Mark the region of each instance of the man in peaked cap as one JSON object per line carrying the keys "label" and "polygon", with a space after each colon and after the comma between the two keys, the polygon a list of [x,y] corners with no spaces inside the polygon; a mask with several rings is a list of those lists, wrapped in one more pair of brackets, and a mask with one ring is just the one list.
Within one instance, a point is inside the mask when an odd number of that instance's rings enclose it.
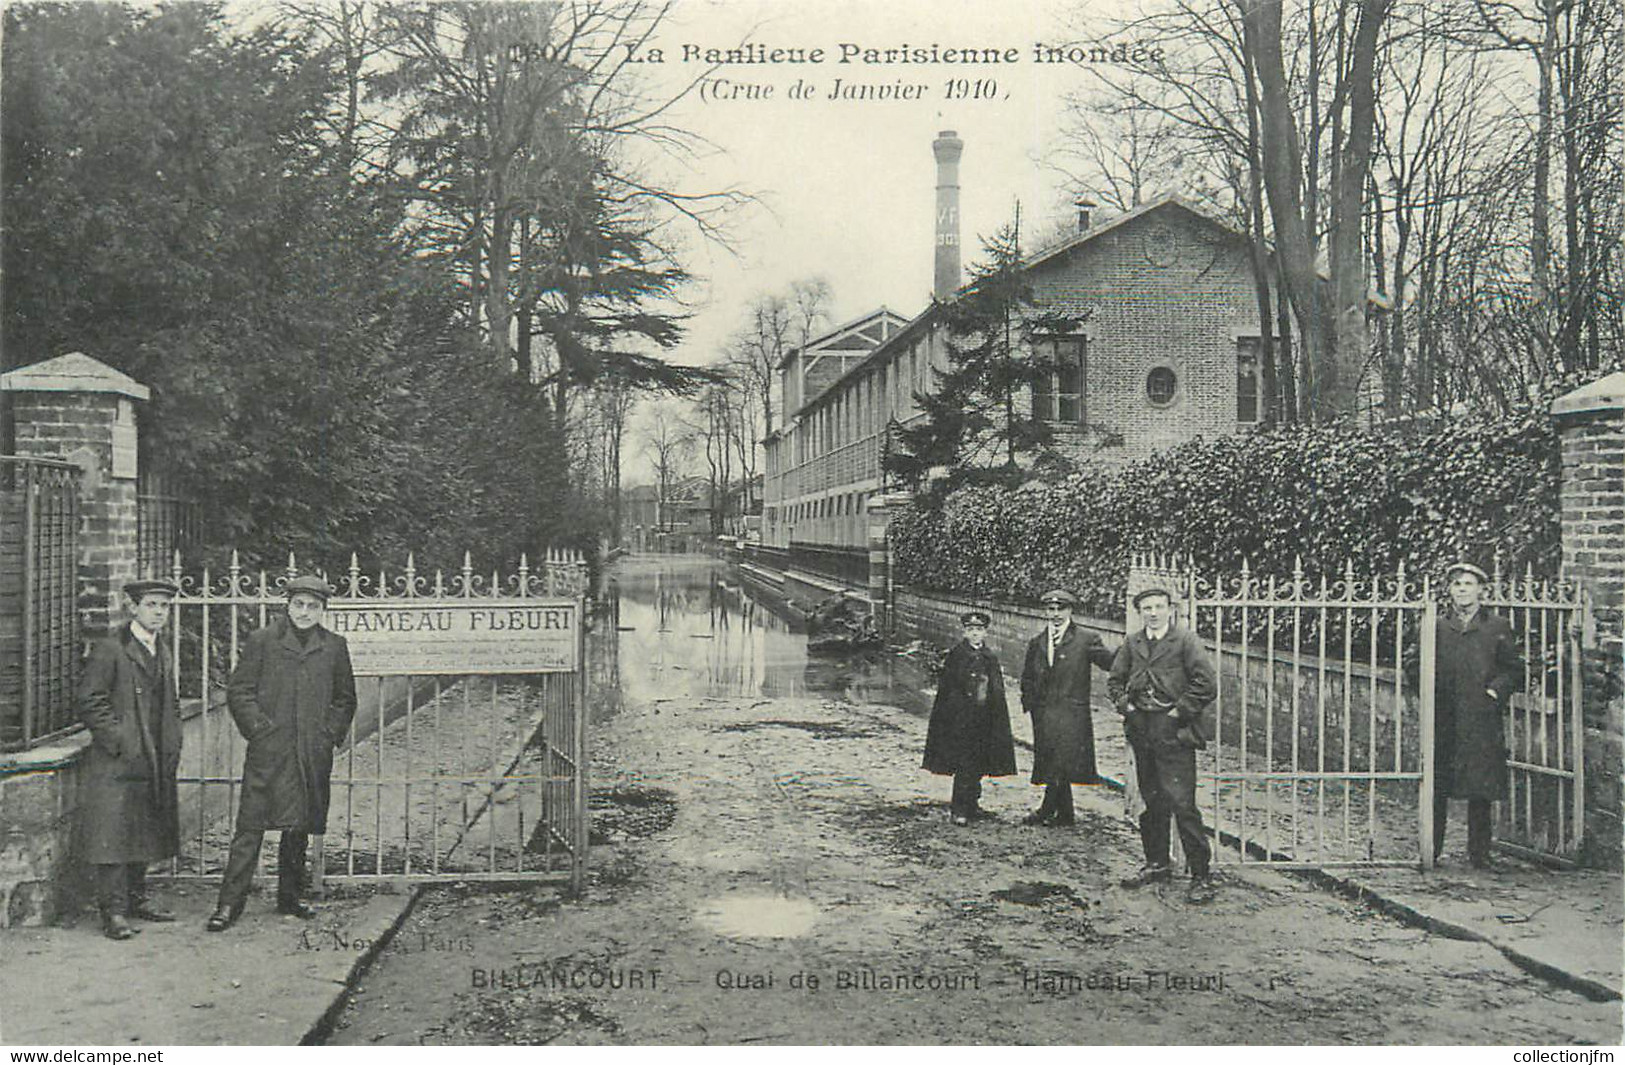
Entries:
{"label": "man in peaked cap", "polygon": [[1434,747],[1435,753],[1434,858],[1442,856],[1450,798],[1467,799],[1468,853],[1473,867],[1490,866],[1491,802],[1507,798],[1505,714],[1509,696],[1524,687],[1524,667],[1511,627],[1504,618],[1481,607],[1489,577],[1477,566],[1460,560],[1447,568],[1446,579],[1451,608],[1438,622],[1436,640]]}
{"label": "man in peaked cap", "polygon": [[80,843],[86,862],[92,866],[103,933],[112,940],[126,940],[139,930],[129,921],[173,921],[174,916],[154,906],[146,894],[146,867],[179,853],[179,826],[176,779],[182,740],[178,711],[178,690],[168,641],[162,636],[178,587],[165,580],[136,580],[122,587],[125,606],[131,618],[93,646],[77,690],[77,710],[94,738],[84,764],[79,801]]}
{"label": "man in peaked cap", "polygon": [[1196,797],[1196,751],[1212,738],[1207,717],[1217,693],[1216,673],[1210,657],[1192,632],[1174,624],[1171,591],[1153,586],[1137,593],[1132,601],[1144,627],[1126,638],[1111,668],[1109,692],[1125,722],[1125,733],[1135,758],[1136,781],[1146,806],[1139,820],[1145,864],[1137,874],[1122,881],[1122,887],[1136,888],[1170,879],[1170,821],[1176,827],[1193,876],[1186,898],[1195,903],[1209,902],[1216,893],[1209,869],[1211,854]]}
{"label": "man in peaked cap", "polygon": [[985,641],[991,618],[985,611],[971,611],[960,616],[964,638],[949,651],[945,661],[929,721],[923,767],[931,772],[954,777],[949,817],[954,825],[964,826],[976,819],[989,816],[979,806],[982,776],[1005,776],[1017,772],[1001,667]]}
{"label": "man in peaked cap", "polygon": [[291,578],[286,584],[287,614],[252,635],[228,683],[228,709],[247,742],[241,799],[228,861],[215,911],[206,924],[209,931],[225,931],[243,911],[265,830],[279,830],[277,910],[283,914],[310,919],[316,912],[300,899],[309,834],[325,832],[334,750],[344,742],[358,702],[346,640],[320,625],[330,588],[317,576]]}
{"label": "man in peaked cap", "polygon": [[1077,598],[1065,589],[1055,588],[1040,596],[1047,624],[1028,644],[1021,681],[1023,709],[1032,716],[1034,760],[1031,782],[1046,787],[1041,806],[1024,820],[1028,824],[1066,826],[1075,823],[1072,784],[1102,784],[1095,762],[1090,699],[1093,666],[1109,668],[1114,658],[1095,633],[1086,631],[1071,622]]}

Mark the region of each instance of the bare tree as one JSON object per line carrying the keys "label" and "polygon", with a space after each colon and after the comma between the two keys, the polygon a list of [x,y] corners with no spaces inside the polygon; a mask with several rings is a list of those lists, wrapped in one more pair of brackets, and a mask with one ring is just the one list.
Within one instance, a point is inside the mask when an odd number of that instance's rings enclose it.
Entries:
{"label": "bare tree", "polygon": [[652,405],[643,436],[644,452],[654,469],[656,477],[658,518],[662,531],[668,526],[669,518],[666,508],[674,486],[687,472],[692,455],[693,439],[690,431],[673,405],[674,401],[663,401]]}

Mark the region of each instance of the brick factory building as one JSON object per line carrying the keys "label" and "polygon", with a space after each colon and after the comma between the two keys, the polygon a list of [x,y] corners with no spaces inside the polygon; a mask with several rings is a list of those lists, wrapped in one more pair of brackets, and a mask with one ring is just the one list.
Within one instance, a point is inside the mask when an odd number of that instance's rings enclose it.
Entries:
{"label": "brick factory building", "polygon": [[[1025,259],[1036,312],[1083,320],[1074,331],[1035,341],[1052,346],[1057,363],[1071,366],[1056,373],[1051,389],[1026,395],[1021,400],[1054,425],[1058,449],[1074,460],[1108,466],[1122,465],[1184,441],[1244,431],[1259,421],[1263,410],[1259,315],[1248,235],[1176,196],[1165,196],[1112,219],[1094,223],[1080,211],[1078,233]],[[783,428],[767,440],[762,543],[783,548],[794,542],[854,548],[865,544],[867,500],[881,488],[881,460],[888,423],[907,425],[922,417],[913,395],[933,387],[933,373],[947,370],[949,351],[940,303],[954,298],[959,271],[957,229],[957,139],[945,132],[936,143],[938,166],[937,302],[906,324],[883,309],[831,333],[784,360],[780,373],[786,412]],[[843,345],[839,376],[807,374],[819,361],[818,343]]]}

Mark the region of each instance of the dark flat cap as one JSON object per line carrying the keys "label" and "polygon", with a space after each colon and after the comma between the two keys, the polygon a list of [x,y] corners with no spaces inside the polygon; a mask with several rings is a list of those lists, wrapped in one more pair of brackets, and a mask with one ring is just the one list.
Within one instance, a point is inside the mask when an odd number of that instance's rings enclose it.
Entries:
{"label": "dark flat cap", "polygon": [[174,597],[178,595],[178,586],[169,580],[157,579],[139,579],[123,584],[123,593],[133,601],[138,603],[147,595],[157,593]]}
{"label": "dark flat cap", "polygon": [[1488,584],[1490,579],[1487,573],[1480,567],[1464,561],[1458,561],[1451,564],[1446,570],[1446,579],[1447,583],[1457,572],[1466,572],[1472,574],[1483,584]]}
{"label": "dark flat cap", "polygon": [[969,626],[974,625],[984,627],[989,627],[991,620],[989,614],[979,611],[970,611],[961,615],[960,618],[962,625]]}
{"label": "dark flat cap", "polygon": [[1142,600],[1149,596],[1158,595],[1164,596],[1171,602],[1176,598],[1171,590],[1161,586],[1151,586],[1136,592],[1132,598],[1132,603],[1137,610]]}
{"label": "dark flat cap", "polygon": [[297,593],[306,593],[317,597],[325,603],[330,598],[331,590],[326,581],[319,577],[307,575],[289,579],[284,588],[284,594],[290,598]]}
{"label": "dark flat cap", "polygon": [[1045,592],[1039,598],[1040,604],[1056,603],[1067,606],[1075,606],[1079,600],[1071,593],[1063,589],[1056,588]]}

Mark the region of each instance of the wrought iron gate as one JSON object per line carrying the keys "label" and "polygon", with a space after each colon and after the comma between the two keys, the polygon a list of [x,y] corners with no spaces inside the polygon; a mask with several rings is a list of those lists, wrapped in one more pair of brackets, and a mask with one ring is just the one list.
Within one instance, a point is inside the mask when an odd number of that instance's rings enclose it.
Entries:
{"label": "wrought iron gate", "polygon": [[[1202,577],[1183,564],[1140,556],[1131,563],[1130,592],[1153,582],[1177,591],[1185,623],[1212,649],[1218,678],[1217,737],[1199,757],[1199,805],[1217,840],[1214,861],[1285,866],[1432,865],[1434,659],[1439,607],[1429,581],[1414,582],[1402,569],[1390,576],[1358,577],[1349,563],[1337,579],[1307,579],[1299,562],[1289,578],[1256,575],[1245,564],[1239,574]],[[1572,861],[1578,851],[1584,824],[1584,770],[1579,648],[1586,604],[1573,582],[1506,579],[1496,569],[1483,606],[1509,617],[1525,663],[1524,690],[1511,698],[1506,723],[1510,799],[1500,804],[1497,844],[1536,856]]]}
{"label": "wrought iron gate", "polygon": [[1219,678],[1218,734],[1211,748],[1204,811],[1219,839],[1216,861],[1324,866],[1432,863],[1432,736],[1435,605],[1426,583],[1416,587],[1403,573],[1361,580],[1349,565],[1337,580],[1306,580],[1300,563],[1289,580],[1253,575],[1246,565],[1236,577],[1189,577],[1188,615],[1194,631],[1213,645]]}
{"label": "wrought iron gate", "polygon": [[[398,576],[362,574],[353,561],[328,606],[326,625],[349,640],[360,700],[349,734],[334,759],[328,833],[313,840],[316,877],[426,881],[525,880],[566,876],[579,890],[587,851],[584,602],[585,566],[578,555],[555,552],[533,573],[524,559],[511,576],[475,574],[468,559],[457,574],[419,574],[411,560]],[[172,870],[176,876],[215,876],[223,869],[242,782],[243,743],[226,710],[225,685],[248,635],[275,617],[286,581],[301,572],[292,556],[282,574],[247,574],[234,559],[226,575],[186,577],[177,559],[173,575],[183,592],[176,600],[174,666],[190,725],[179,776],[183,849]]]}
{"label": "wrought iron gate", "polygon": [[1521,578],[1504,576],[1496,565],[1485,604],[1508,618],[1517,637],[1525,671],[1523,688],[1512,695],[1505,724],[1509,784],[1507,801],[1500,804],[1495,836],[1499,845],[1524,855],[1570,863],[1578,858],[1585,822],[1584,739],[1582,691],[1582,639],[1588,605],[1582,592],[1572,581],[1540,581],[1528,569]]}

